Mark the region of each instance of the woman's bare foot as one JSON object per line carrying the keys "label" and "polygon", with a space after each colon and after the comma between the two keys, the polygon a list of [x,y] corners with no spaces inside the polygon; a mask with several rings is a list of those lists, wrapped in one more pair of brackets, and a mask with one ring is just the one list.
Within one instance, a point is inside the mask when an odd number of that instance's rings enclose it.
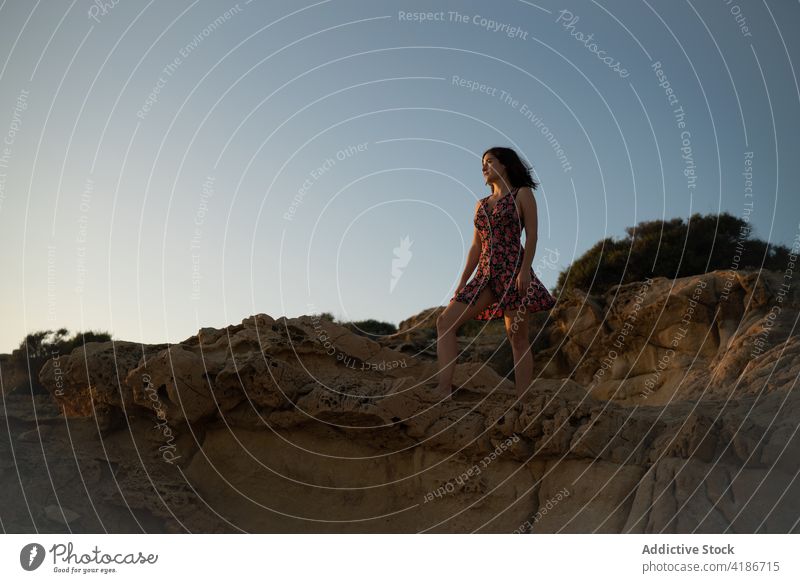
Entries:
{"label": "woman's bare foot", "polygon": [[437,400],[442,400],[449,399],[452,394],[452,386],[446,387],[438,386],[430,392],[429,395]]}

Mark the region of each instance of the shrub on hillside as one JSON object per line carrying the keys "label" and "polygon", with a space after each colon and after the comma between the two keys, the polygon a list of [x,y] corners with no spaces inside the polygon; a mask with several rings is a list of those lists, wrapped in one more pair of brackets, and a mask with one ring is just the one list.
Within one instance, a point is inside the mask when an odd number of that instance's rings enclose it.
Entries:
{"label": "shrub on hillside", "polygon": [[46,392],[38,380],[38,373],[47,360],[55,356],[68,354],[75,348],[89,342],[104,342],[111,339],[111,335],[107,332],[95,331],[77,332],[71,336],[66,328],[62,328],[55,331],[49,330],[43,330],[28,334],[21,342],[18,348],[13,351],[11,356],[17,367],[21,370],[29,370],[31,375],[30,382],[31,391],[37,393]]}
{"label": "shrub on hillside", "polygon": [[557,285],[558,292],[574,289],[595,293],[603,293],[615,285],[639,281],[652,277],[678,278],[723,269],[785,269],[790,251],[786,246],[773,244],[751,237],[751,228],[747,221],[727,213],[705,215],[693,214],[687,222],[680,218],[664,221],[645,221],[626,229],[627,236],[618,240],[607,238],[594,245],[559,275]]}

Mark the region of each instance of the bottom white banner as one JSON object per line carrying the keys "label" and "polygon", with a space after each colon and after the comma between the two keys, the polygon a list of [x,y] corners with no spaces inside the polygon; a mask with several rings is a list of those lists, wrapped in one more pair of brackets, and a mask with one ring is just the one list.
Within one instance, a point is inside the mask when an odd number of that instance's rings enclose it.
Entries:
{"label": "bottom white banner", "polygon": [[267,581],[276,577],[306,580],[322,578],[329,582],[386,581],[408,582],[409,578],[456,577],[472,582],[498,576],[521,576],[529,580],[558,577],[573,582],[579,577],[613,577],[614,581],[676,580],[743,581],[798,581],[800,576],[797,568],[798,538],[791,535],[606,535],[600,534],[526,535],[380,535],[324,534],[181,535],[141,534],[107,535],[28,535],[8,534],[0,537],[0,575],[3,581],[52,580],[164,581],[171,577],[198,575],[208,578],[252,577],[253,573]]}

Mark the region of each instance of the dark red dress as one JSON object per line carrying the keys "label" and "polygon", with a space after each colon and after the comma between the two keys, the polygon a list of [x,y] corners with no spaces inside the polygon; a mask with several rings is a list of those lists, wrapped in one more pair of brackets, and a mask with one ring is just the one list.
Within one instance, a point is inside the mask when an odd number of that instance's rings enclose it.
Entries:
{"label": "dark red dress", "polygon": [[517,288],[516,279],[522,264],[524,249],[521,243],[522,222],[517,211],[515,200],[518,189],[517,187],[500,198],[490,211],[487,202],[488,196],[481,200],[473,222],[482,236],[481,252],[476,274],[461,290],[456,292],[450,301],[459,301],[470,305],[474,304],[485,286],[489,285],[497,300],[475,316],[474,320],[490,320],[503,318],[503,310],[511,312],[525,305],[527,313],[551,309],[557,301],[536,276],[530,267],[531,281],[526,294],[521,296]]}

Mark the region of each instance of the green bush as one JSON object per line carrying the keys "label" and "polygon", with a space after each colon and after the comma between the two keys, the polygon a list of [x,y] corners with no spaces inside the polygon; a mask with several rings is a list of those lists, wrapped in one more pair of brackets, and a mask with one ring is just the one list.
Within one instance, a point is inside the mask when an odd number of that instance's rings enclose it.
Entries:
{"label": "green bush", "polygon": [[336,323],[336,320],[332,313],[326,312],[323,312],[319,313],[311,314],[316,318],[321,319],[325,319],[333,323]]}
{"label": "green bush", "polygon": [[111,340],[111,334],[100,331],[77,332],[70,337],[69,332],[65,327],[55,331],[49,330],[43,330],[28,334],[21,342],[18,348],[12,352],[12,359],[21,370],[29,369],[31,374],[30,387],[31,391],[37,393],[46,392],[38,380],[38,374],[42,367],[48,359],[54,356],[69,354],[72,350],[88,342],[102,342]]}
{"label": "green bush", "polygon": [[19,358],[37,359],[50,356],[54,351],[65,355],[75,348],[89,342],[102,342],[111,340],[111,336],[108,332],[94,331],[76,332],[71,338],[68,331],[65,327],[56,331],[48,330],[35,332],[27,335],[21,342],[18,349],[13,352]]}
{"label": "green bush", "polygon": [[343,323],[340,323],[352,332],[366,336],[380,336],[393,334],[397,332],[397,327],[390,323],[378,321],[373,319]]}
{"label": "green bush", "polygon": [[786,246],[772,244],[752,237],[749,222],[728,213],[702,215],[698,213],[691,216],[688,221],[678,218],[667,221],[645,221],[626,229],[627,236],[618,240],[607,238],[597,243],[558,275],[557,292],[575,289],[598,294],[606,291],[615,285],[639,281],[652,277],[678,278],[723,269],[785,269],[790,251]]}

